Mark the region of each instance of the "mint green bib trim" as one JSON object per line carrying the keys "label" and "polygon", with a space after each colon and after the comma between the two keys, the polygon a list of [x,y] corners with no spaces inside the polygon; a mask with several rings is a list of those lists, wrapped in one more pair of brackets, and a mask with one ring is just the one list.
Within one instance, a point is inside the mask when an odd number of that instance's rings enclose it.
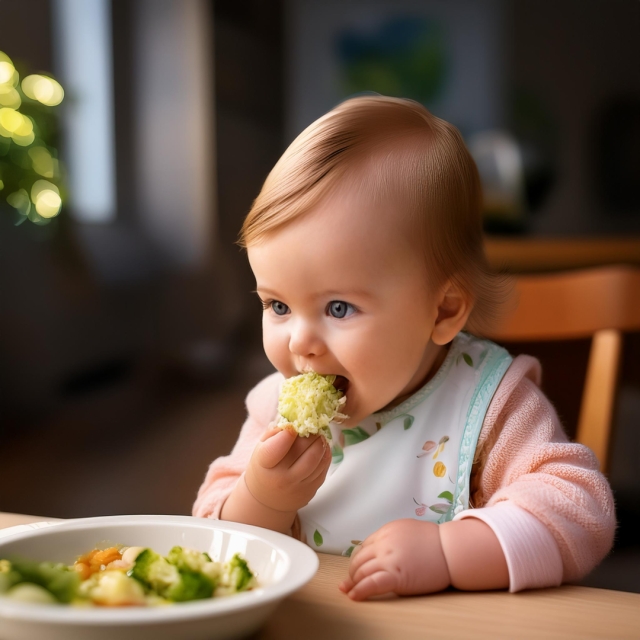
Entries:
{"label": "mint green bib trim", "polygon": [[487,349],[476,366],[483,364],[480,381],[476,387],[468,409],[464,432],[461,441],[458,459],[459,461],[457,479],[452,507],[446,515],[443,521],[451,520],[457,514],[464,510],[469,508],[470,479],[477,443],[488,407],[502,379],[513,359],[505,349],[487,341]]}

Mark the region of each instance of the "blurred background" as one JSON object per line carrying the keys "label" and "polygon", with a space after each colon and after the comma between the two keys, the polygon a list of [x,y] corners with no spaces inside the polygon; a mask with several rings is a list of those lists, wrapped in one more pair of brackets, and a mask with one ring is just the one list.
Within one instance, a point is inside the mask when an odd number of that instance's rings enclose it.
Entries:
{"label": "blurred background", "polygon": [[[261,350],[259,306],[245,255],[234,245],[243,218],[276,159],[302,129],[345,97],[369,91],[414,98],[460,128],[479,166],[485,189],[487,249],[492,264],[515,274],[618,263],[640,264],[640,4],[635,0],[207,0],[0,0],[0,510],[61,517],[130,513],[188,513],[209,462],[231,450],[244,417],[246,392],[272,369]],[[640,592],[640,551],[634,525],[640,515],[640,334],[626,335],[609,476],[616,495],[620,524],[615,551],[585,584]],[[568,432],[574,434],[589,347],[588,340],[556,345],[519,345],[511,351],[533,353],[543,361],[544,389],[556,406]]]}

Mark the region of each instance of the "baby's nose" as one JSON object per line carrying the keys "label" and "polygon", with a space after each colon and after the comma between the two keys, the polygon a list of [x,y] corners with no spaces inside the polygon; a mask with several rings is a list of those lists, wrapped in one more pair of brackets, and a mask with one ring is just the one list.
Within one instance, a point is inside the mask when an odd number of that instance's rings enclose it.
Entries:
{"label": "baby's nose", "polygon": [[326,351],[326,346],[320,333],[315,326],[311,323],[300,320],[293,326],[290,337],[289,346],[290,351],[295,355],[303,357],[318,356]]}

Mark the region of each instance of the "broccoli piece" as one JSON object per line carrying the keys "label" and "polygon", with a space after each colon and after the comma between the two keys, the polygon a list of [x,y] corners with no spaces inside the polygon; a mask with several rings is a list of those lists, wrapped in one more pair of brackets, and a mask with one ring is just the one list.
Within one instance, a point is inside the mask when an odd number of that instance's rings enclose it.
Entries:
{"label": "broccoli piece", "polygon": [[206,553],[202,553],[191,549],[178,546],[174,546],[170,551],[166,558],[168,562],[176,566],[179,570],[184,571],[200,572],[205,563],[211,562],[211,558]]}
{"label": "broccoli piece", "polygon": [[21,581],[21,576],[17,572],[13,570],[11,562],[3,558],[0,562],[0,594],[4,594],[15,585]]}
{"label": "broccoli piece", "polygon": [[[213,581],[203,573],[191,569],[189,563],[198,563],[194,555],[186,555],[177,551],[181,547],[173,548],[171,557],[181,563],[182,569],[161,556],[150,549],[146,549],[138,555],[133,567],[129,570],[128,574],[142,584],[147,590],[151,591],[168,600],[181,602],[212,597],[214,586]],[[202,558],[201,562],[204,566],[206,561]]]}
{"label": "broccoli piece", "polygon": [[146,547],[137,557],[132,568],[126,574],[132,577],[142,584],[148,590],[152,590],[160,593],[179,582],[180,578],[178,569],[157,553]]}
{"label": "broccoli piece", "polygon": [[320,433],[328,439],[332,439],[329,427],[330,422],[334,420],[343,420],[349,417],[339,412],[346,400],[342,392],[337,389],[333,385],[337,376],[331,375],[324,376],[311,371],[285,380],[279,397],[278,406],[279,419],[278,426],[292,425],[299,435],[306,437]]}
{"label": "broccoli piece", "polygon": [[229,562],[225,564],[222,582],[223,583],[225,592],[234,593],[246,590],[252,587],[255,582],[254,576],[249,568],[247,562],[236,553]]}
{"label": "broccoli piece", "polygon": [[161,595],[167,599],[176,602],[182,602],[210,598],[213,594],[214,586],[211,580],[203,574],[195,572],[185,571],[180,573],[180,580],[169,588]]}
{"label": "broccoli piece", "polygon": [[10,570],[2,573],[2,580],[0,580],[0,590],[6,590],[18,584],[25,583],[31,583],[42,587],[52,594],[58,602],[69,603],[77,594],[80,583],[80,577],[74,570],[63,564],[56,564],[48,562],[36,562],[20,559],[13,559],[10,563]]}

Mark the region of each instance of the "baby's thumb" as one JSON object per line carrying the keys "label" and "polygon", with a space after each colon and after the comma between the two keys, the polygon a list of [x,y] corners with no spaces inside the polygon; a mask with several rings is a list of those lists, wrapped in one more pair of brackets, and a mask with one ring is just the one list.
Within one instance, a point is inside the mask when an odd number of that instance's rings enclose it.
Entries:
{"label": "baby's thumb", "polygon": [[297,434],[292,430],[286,429],[274,429],[264,434],[266,435],[256,448],[257,463],[264,468],[273,468],[283,459],[290,449],[296,438]]}

